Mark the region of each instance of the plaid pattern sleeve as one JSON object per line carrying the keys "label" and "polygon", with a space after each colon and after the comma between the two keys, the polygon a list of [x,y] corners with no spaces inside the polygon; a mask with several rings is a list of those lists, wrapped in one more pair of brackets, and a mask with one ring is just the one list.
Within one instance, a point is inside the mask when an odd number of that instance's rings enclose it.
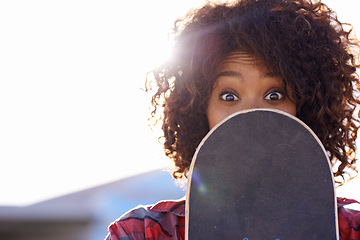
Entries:
{"label": "plaid pattern sleeve", "polygon": [[338,209],[339,227],[341,238],[343,240],[359,240],[360,238],[360,204],[358,201],[350,199],[342,198],[338,198]]}
{"label": "plaid pattern sleeve", "polygon": [[[141,206],[134,209],[125,214],[109,226],[109,233],[105,240],[184,240],[185,224],[185,200],[179,200],[177,201],[163,201],[151,206]],[[360,203],[355,200],[343,198],[337,198],[340,235],[342,240],[360,240],[360,211],[353,209],[356,208],[360,208]]]}
{"label": "plaid pattern sleeve", "polygon": [[140,206],[126,213],[121,217],[109,226],[109,233],[106,240],[159,240],[165,239],[168,240],[184,240],[185,214],[185,200],[179,200],[177,201],[163,201],[151,206]]}

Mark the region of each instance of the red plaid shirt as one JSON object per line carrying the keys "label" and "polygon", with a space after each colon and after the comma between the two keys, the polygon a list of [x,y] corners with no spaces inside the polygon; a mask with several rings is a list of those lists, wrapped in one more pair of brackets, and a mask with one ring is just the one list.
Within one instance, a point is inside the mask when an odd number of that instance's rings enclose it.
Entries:
{"label": "red plaid shirt", "polygon": [[[109,233],[105,240],[178,240],[184,240],[185,224],[185,200],[179,200],[177,201],[163,201],[151,206],[142,206],[128,212],[109,226]],[[340,235],[342,240],[360,240],[360,211],[351,210],[346,208],[350,203],[360,204],[357,201],[343,198],[338,198],[338,212]]]}

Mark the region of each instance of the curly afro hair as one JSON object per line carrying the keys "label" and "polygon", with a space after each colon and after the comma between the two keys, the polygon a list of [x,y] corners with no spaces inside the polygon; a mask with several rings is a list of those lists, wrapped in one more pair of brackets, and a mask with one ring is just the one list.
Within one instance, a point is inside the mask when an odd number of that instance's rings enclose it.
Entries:
{"label": "curly afro hair", "polygon": [[214,86],[216,68],[225,57],[234,52],[243,52],[254,56],[270,70],[277,73],[283,80],[284,85],[289,88],[296,104],[297,117],[306,123],[318,136],[326,149],[334,167],[334,175],[344,178],[347,169],[355,169],[355,142],[359,126],[357,106],[359,102],[356,95],[359,89],[359,79],[357,74],[359,41],[352,35],[351,25],[342,23],[337,19],[336,14],[324,4],[319,1],[301,0],[239,0],[235,2],[218,4],[208,3],[199,9],[193,10],[184,17],[175,22],[173,59],[152,71],[154,78],[147,81],[147,90],[155,82],[155,92],[152,98],[152,118],[161,112],[165,154],[172,159],[176,168],[173,173],[174,178],[185,178],[197,146],[209,130],[206,114],[207,102]]}

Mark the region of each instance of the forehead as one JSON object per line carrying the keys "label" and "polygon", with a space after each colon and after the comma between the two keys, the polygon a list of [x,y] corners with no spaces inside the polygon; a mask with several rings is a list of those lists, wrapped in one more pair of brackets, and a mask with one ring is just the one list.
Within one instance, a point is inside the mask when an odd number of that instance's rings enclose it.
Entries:
{"label": "forehead", "polygon": [[253,55],[241,52],[235,52],[228,55],[221,61],[216,70],[216,75],[218,76],[228,71],[233,71],[239,66],[243,66],[257,70],[267,77],[281,77],[279,76],[281,75],[276,72],[271,70],[261,61]]}
{"label": "forehead", "polygon": [[256,65],[260,64],[260,62],[256,56],[243,52],[233,52],[229,54],[220,62],[220,67],[222,64],[238,62],[249,64],[253,64]]}

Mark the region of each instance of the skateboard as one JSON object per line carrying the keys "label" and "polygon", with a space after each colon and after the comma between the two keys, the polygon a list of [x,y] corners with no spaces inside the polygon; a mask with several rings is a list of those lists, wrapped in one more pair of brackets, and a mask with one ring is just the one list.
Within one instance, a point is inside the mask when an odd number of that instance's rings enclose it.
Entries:
{"label": "skateboard", "polygon": [[334,180],[329,159],[320,141],[308,126],[295,117],[278,110],[261,109],[238,112],[231,115],[214,127],[205,137],[199,145],[194,155],[189,172],[189,180],[187,188],[185,218],[185,240],[215,239],[268,240],[300,240],[339,239],[336,197],[334,185]]}

